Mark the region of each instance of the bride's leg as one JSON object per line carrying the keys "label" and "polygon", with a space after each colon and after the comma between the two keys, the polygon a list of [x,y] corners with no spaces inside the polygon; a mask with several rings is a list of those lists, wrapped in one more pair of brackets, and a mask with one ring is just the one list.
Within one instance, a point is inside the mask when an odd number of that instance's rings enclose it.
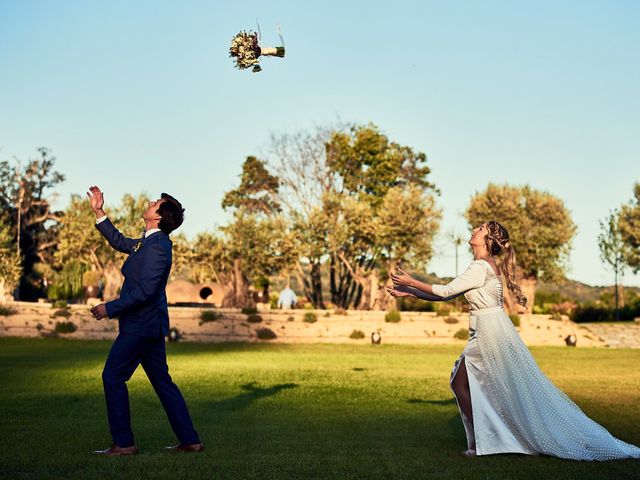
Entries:
{"label": "bride's leg", "polygon": [[[472,405],[465,359],[463,357],[453,379],[452,380],[451,385],[462,413],[473,428],[473,424]],[[469,449],[475,449],[475,443],[469,445]]]}

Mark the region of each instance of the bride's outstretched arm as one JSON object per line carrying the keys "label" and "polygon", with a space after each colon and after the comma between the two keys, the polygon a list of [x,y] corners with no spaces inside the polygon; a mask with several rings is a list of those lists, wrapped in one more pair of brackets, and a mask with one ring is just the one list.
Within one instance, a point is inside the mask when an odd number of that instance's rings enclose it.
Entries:
{"label": "bride's outstretched arm", "polygon": [[472,289],[483,285],[486,277],[486,271],[480,261],[474,261],[464,272],[449,283],[445,285],[431,285],[416,279],[399,268],[395,272],[390,275],[396,289],[403,286],[415,289],[425,294],[434,296],[442,300],[448,300],[456,297]]}
{"label": "bride's outstretched arm", "polygon": [[403,288],[403,287],[411,289],[427,295],[436,297],[439,300],[443,300],[442,296],[435,295],[432,286],[413,277],[403,270],[398,267],[395,272],[390,274],[391,279],[396,289]]}
{"label": "bride's outstretched arm", "polygon": [[426,292],[409,286],[399,286],[394,287],[396,291],[405,292],[409,293],[410,295],[426,301],[448,301],[453,299],[463,294],[464,293],[460,293],[447,297],[442,297],[432,294]]}

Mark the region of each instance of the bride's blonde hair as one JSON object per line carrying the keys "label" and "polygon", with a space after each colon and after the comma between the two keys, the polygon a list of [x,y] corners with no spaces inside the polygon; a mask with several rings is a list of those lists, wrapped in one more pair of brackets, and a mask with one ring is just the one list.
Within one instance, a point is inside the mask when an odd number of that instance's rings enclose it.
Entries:
{"label": "bride's blonde hair", "polygon": [[488,232],[485,238],[485,243],[488,251],[491,256],[499,256],[504,255],[500,264],[500,269],[505,278],[508,289],[513,292],[516,298],[516,302],[524,307],[527,307],[527,299],[522,292],[521,287],[518,285],[516,276],[517,268],[515,251],[509,241],[509,234],[506,228],[496,221],[493,220],[486,223]]}

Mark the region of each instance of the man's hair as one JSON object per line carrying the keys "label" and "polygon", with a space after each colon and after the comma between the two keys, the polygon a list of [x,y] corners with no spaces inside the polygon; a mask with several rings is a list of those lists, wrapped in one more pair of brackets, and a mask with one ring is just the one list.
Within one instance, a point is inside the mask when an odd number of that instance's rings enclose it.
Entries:
{"label": "man's hair", "polygon": [[167,193],[161,193],[161,199],[166,200],[160,204],[157,211],[161,218],[159,224],[159,228],[168,235],[182,224],[184,219],[184,209],[179,201]]}

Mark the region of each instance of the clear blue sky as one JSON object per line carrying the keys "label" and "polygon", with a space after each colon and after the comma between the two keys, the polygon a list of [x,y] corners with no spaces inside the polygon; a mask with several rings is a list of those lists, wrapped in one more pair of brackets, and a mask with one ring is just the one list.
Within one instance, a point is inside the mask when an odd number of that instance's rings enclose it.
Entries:
{"label": "clear blue sky", "polygon": [[[579,229],[573,244],[569,277],[592,284],[611,283],[612,276],[601,264],[597,246],[598,220],[631,197],[633,185],[640,177],[640,3],[632,1],[516,2],[375,2],[289,2],[27,1],[0,1],[0,159],[29,158],[40,145],[52,148],[67,179],[56,203],[64,208],[71,193],[81,193],[92,183],[99,184],[114,203],[126,192],[172,193],[186,204],[188,216],[183,229],[189,236],[227,221],[219,205],[223,192],[236,185],[244,157],[264,149],[271,133],[336,121],[374,122],[393,139],[427,153],[435,182],[442,191],[439,203],[444,209],[443,233],[468,229],[461,216],[472,194],[491,182],[526,183],[564,198]],[[230,38],[241,29],[253,29],[259,18],[265,43],[278,44],[274,26],[280,21],[286,42],[287,59],[265,59],[261,74],[235,70],[227,54]],[[430,269],[442,275],[453,275],[453,250],[442,238]],[[640,285],[640,277],[627,274],[625,284]]]}

